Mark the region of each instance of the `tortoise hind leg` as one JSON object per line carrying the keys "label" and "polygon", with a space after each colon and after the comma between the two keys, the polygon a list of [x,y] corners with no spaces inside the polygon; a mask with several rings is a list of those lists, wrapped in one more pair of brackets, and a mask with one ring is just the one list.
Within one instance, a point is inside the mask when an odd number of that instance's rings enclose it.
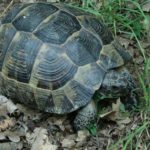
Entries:
{"label": "tortoise hind leg", "polygon": [[79,130],[86,128],[92,123],[96,120],[97,112],[97,110],[96,105],[94,101],[92,101],[84,107],[79,110],[78,111],[78,112],[74,120],[74,127],[76,131]]}

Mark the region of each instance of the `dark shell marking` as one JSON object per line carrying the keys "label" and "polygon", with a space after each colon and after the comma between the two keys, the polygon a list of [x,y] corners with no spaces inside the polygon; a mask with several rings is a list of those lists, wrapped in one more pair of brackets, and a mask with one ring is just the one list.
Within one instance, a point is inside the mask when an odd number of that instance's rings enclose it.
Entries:
{"label": "dark shell marking", "polygon": [[107,70],[124,65],[124,61],[128,57],[115,43],[111,34],[103,24],[95,17],[83,11],[67,6],[59,4],[54,5],[47,3],[36,3],[32,4],[19,4],[15,5],[2,21],[0,29],[0,92],[14,100],[25,104],[31,107],[40,109],[48,112],[62,114],[71,112],[87,104],[91,99],[95,91],[99,89],[102,83]]}

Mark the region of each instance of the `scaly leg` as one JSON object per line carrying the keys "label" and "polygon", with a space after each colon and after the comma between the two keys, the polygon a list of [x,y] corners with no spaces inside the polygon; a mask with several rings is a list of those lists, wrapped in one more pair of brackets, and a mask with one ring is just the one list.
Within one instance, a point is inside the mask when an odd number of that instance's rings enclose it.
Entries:
{"label": "scaly leg", "polygon": [[74,120],[74,126],[75,130],[80,130],[85,128],[89,126],[91,122],[92,124],[96,119],[97,114],[97,110],[95,102],[92,100],[89,104],[79,110],[78,111],[78,112]]}

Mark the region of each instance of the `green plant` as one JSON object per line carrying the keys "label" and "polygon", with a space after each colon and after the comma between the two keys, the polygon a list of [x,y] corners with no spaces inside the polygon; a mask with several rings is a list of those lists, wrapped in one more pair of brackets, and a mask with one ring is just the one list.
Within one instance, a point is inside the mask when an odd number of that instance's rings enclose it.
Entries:
{"label": "green plant", "polygon": [[92,123],[87,127],[89,128],[87,128],[91,135],[96,136],[97,134],[97,124],[96,123]]}
{"label": "green plant", "polygon": [[147,59],[145,62],[144,69],[142,73],[141,73],[139,77],[141,85],[141,89],[143,93],[143,102],[142,104],[144,105],[144,109],[147,109],[145,110],[150,111],[150,59]]}
{"label": "green plant", "polygon": [[[120,139],[119,141],[114,144],[108,147],[107,150],[112,150],[121,148],[121,150],[138,150],[140,147],[138,146],[141,146],[146,145],[144,146],[148,148],[146,149],[150,148],[149,146],[149,142],[147,141],[150,139],[146,139],[144,143],[139,143],[144,141],[142,141],[144,135],[147,134],[148,134],[147,138],[148,136],[149,138],[149,133],[147,131],[150,127],[150,121],[144,121],[142,125],[138,126],[135,130],[130,132],[130,130],[125,137]],[[142,149],[145,147],[141,147],[141,148]],[[142,144],[144,145],[139,145]]]}
{"label": "green plant", "polygon": [[115,35],[118,33],[124,34],[128,36],[133,39],[133,37],[136,41],[144,58],[145,61],[146,59],[144,51],[139,41],[139,39],[145,37],[145,38],[149,37],[147,36],[150,26],[150,20],[148,16],[146,16],[141,7],[143,5],[139,3],[139,0],[112,0],[102,1],[102,5],[99,9],[95,9],[96,5],[96,2],[95,4],[90,0],[82,0],[84,3],[85,4],[81,6],[83,7],[79,7],[79,5],[73,6],[74,7],[78,7],[78,8],[89,12],[101,18],[108,26],[114,33]]}
{"label": "green plant", "polygon": [[138,39],[144,36],[147,37],[147,32],[143,32],[145,31],[144,29],[146,25],[146,28],[149,21],[147,17],[142,10],[141,6],[138,2],[137,0],[108,0],[106,4],[105,3],[103,8],[102,6],[100,13],[102,13],[103,19],[104,17],[105,22],[107,22],[108,26],[113,27],[112,30],[114,30],[115,35],[117,32],[122,33],[127,35],[131,38],[134,38],[137,42],[138,46],[139,46],[144,59],[146,59],[145,55],[144,50],[141,45]]}

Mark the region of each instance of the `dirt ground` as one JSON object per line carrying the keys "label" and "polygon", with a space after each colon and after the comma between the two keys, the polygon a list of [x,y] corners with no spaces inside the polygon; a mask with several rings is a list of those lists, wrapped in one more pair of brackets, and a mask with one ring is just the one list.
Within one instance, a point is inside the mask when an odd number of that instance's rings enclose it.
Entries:
{"label": "dirt ground", "polygon": [[[75,132],[72,128],[71,120],[72,114],[65,116],[56,116],[49,114],[30,109],[20,104],[15,104],[10,100],[3,96],[0,96],[0,150],[57,150],[55,149],[64,150],[104,150],[115,143],[123,136],[130,131],[134,131],[137,126],[138,126],[140,121],[142,122],[143,116],[139,113],[134,113],[122,110],[122,112],[119,110],[121,103],[119,99],[113,104],[111,110],[109,107],[101,113],[98,122],[95,126],[91,127],[90,132],[86,130]],[[143,70],[143,64],[144,60],[133,40],[131,40],[123,36],[119,35],[117,38],[123,46],[129,50],[133,57],[134,63],[128,65],[130,71],[139,85],[138,78],[138,73]],[[12,4],[12,0],[0,0],[0,7],[1,17],[5,14]],[[149,57],[150,55],[150,43],[146,43],[142,42],[143,46],[147,51],[146,55]],[[36,0],[17,0],[14,2],[36,2]],[[59,0],[46,0],[49,2],[55,2]],[[121,150],[121,145],[115,150]]]}

